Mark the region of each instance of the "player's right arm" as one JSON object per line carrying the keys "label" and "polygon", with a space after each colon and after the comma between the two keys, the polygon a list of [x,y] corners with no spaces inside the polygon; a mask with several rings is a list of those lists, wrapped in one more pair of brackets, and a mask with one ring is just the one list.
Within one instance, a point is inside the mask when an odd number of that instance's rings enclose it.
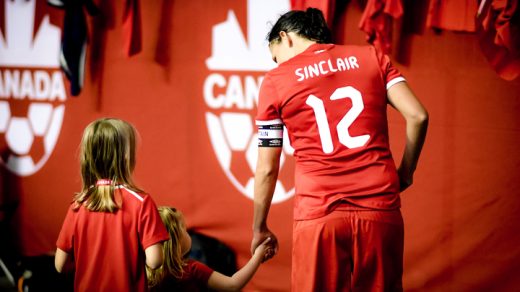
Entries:
{"label": "player's right arm", "polygon": [[406,121],[406,145],[398,172],[402,191],[409,187],[413,182],[413,174],[416,168],[419,157],[425,140],[429,118],[426,110],[408,86],[406,82],[399,82],[388,88],[388,99],[391,105],[395,108],[402,114]]}
{"label": "player's right arm", "polygon": [[258,155],[257,166],[255,174],[254,193],[254,206],[253,229],[253,238],[251,246],[251,251],[254,255],[255,250],[262,242],[268,238],[271,238],[270,243],[271,249],[266,253],[265,260],[266,260],[272,257],[276,254],[278,247],[277,237],[271,232],[267,225],[267,218],[274,192],[278,175],[280,158],[282,147],[258,147]]}
{"label": "player's right arm", "polygon": [[272,81],[268,73],[261,85],[258,101],[258,109],[256,119],[256,124],[258,127],[258,153],[254,184],[254,206],[253,229],[253,237],[251,245],[251,252],[253,255],[255,250],[266,238],[271,238],[269,245],[270,246],[263,260],[268,260],[276,254],[278,247],[277,237],[271,232],[267,225],[267,219],[276,184],[279,169],[280,159],[283,143],[283,124],[279,112],[279,101],[277,97],[277,92]]}

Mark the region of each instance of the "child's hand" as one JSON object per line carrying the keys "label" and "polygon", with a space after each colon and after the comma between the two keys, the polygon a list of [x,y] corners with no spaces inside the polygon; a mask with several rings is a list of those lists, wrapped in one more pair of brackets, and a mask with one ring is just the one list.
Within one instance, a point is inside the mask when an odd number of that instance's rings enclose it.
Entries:
{"label": "child's hand", "polygon": [[264,258],[269,249],[273,248],[269,245],[267,244],[272,240],[270,239],[272,238],[268,237],[256,248],[254,252],[254,256],[260,256],[263,258]]}

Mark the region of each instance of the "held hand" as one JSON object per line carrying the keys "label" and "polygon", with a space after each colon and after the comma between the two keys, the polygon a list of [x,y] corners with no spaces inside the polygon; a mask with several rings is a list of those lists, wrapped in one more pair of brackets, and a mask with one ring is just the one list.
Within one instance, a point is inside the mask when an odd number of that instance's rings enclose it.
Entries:
{"label": "held hand", "polygon": [[263,245],[265,246],[264,256],[262,262],[264,262],[270,259],[276,255],[278,248],[278,242],[276,236],[268,229],[262,231],[255,231],[253,237],[251,245],[251,250],[252,254],[255,254],[257,248]]}
{"label": "held hand", "polygon": [[254,256],[260,256],[263,258],[266,254],[269,248],[270,248],[268,244],[271,240],[271,238],[269,237],[263,241],[260,245],[258,245],[254,251],[253,257]]}
{"label": "held hand", "polygon": [[413,184],[413,174],[410,174],[407,170],[406,172],[403,168],[399,168],[398,171],[399,180],[400,184],[400,192],[402,192],[407,189],[407,188]]}

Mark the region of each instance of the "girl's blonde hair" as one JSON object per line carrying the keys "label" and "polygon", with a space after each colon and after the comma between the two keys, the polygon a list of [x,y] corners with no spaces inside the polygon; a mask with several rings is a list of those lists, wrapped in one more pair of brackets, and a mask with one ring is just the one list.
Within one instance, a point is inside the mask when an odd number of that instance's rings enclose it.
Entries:
{"label": "girl's blonde hair", "polygon": [[[119,119],[111,118],[102,118],[91,123],[85,128],[80,147],[80,164],[82,180],[82,191],[76,194],[73,201],[75,211],[83,204],[89,211],[106,212],[116,212],[121,206],[121,202],[117,202],[114,196],[115,186],[121,184],[130,189],[137,192],[143,192],[134,185],[131,175],[135,166],[135,154],[136,132],[133,126],[127,122]],[[101,179],[108,179],[112,181],[112,185],[104,185],[96,186],[96,182]]]}
{"label": "girl's blonde hair", "polygon": [[174,208],[160,206],[158,209],[160,216],[170,236],[168,241],[163,242],[163,247],[164,261],[162,266],[157,269],[153,270],[147,267],[146,270],[148,281],[148,286],[153,287],[158,285],[169,275],[173,276],[174,278],[179,279],[182,277],[184,262],[181,246],[181,240],[183,231],[185,228],[185,224],[183,218],[182,213]]}

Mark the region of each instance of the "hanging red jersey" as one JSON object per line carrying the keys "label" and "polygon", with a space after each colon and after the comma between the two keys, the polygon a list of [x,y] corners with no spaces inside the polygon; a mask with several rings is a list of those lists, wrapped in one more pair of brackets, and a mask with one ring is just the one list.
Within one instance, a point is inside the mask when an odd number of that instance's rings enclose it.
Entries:
{"label": "hanging red jersey", "polygon": [[447,30],[475,32],[475,17],[477,10],[477,1],[473,0],[431,0],[428,12],[427,27]]}
{"label": "hanging red jersey", "polygon": [[[399,185],[395,166],[389,148],[386,112],[387,108],[387,88],[404,79],[390,61],[388,56],[378,53],[373,46],[341,46],[330,44],[314,44],[305,51],[289,60],[267,73],[261,86],[258,103],[257,124],[262,128],[271,127],[264,136],[269,136],[268,132],[283,123],[287,129],[296,160],[295,180],[296,190],[294,219],[310,219],[325,215],[340,202],[346,202],[353,206],[364,208],[383,209],[392,209],[399,208]],[[272,138],[269,143],[260,146],[282,146]]]}
{"label": "hanging red jersey", "polygon": [[367,41],[375,46],[384,53],[391,53],[393,19],[397,19],[401,17],[403,13],[403,9],[401,0],[368,0],[359,24],[359,28],[367,34]]}
{"label": "hanging red jersey", "polygon": [[477,19],[479,42],[481,48],[487,60],[500,77],[506,80],[512,80],[517,78],[520,74],[520,5],[518,0],[483,0],[480,5]]}
{"label": "hanging red jersey", "polygon": [[128,56],[132,56],[140,52],[142,48],[141,16],[140,13],[139,0],[126,0],[123,19],[124,46],[124,49]]}

